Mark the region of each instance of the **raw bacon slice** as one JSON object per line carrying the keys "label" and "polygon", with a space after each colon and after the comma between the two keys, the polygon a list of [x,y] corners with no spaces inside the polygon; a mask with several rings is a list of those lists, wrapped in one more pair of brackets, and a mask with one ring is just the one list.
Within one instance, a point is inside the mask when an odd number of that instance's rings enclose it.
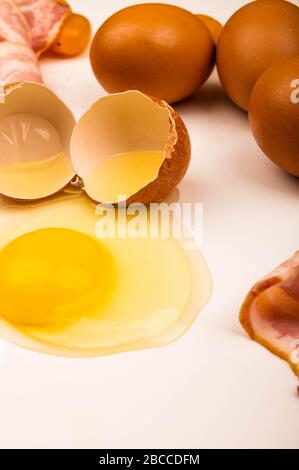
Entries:
{"label": "raw bacon slice", "polygon": [[38,56],[51,46],[57,36],[64,21],[69,14],[71,14],[71,9],[64,0],[15,0],[16,3],[25,17],[32,31],[32,45],[34,50]]}
{"label": "raw bacon slice", "polygon": [[38,61],[34,52],[30,47],[23,44],[8,42],[0,42],[0,84],[2,85],[16,83],[22,81],[28,81],[40,83],[43,83],[42,77]]}
{"label": "raw bacon slice", "polygon": [[246,298],[241,309],[240,316],[240,322],[251,338],[258,342],[283,359],[288,361],[295,374],[299,377],[299,250],[291,258],[282,264],[271,273],[253,286]]}
{"label": "raw bacon slice", "polygon": [[4,41],[13,42],[24,44],[30,46],[32,41],[31,31],[29,26],[24,16],[20,10],[17,6],[14,1],[10,0],[0,0],[0,41]]}
{"label": "raw bacon slice", "polygon": [[0,0],[0,86],[25,81],[43,82],[37,58],[32,48],[32,41],[31,30],[24,16],[13,0]]}

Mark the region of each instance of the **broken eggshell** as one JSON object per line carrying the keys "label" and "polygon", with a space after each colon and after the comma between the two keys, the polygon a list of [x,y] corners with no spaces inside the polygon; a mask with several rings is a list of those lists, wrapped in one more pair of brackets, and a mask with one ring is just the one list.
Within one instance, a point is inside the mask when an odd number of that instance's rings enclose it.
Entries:
{"label": "broken eggshell", "polygon": [[[75,120],[71,112],[66,106],[53,92],[43,85],[27,82],[23,82],[13,85],[9,85],[4,88],[4,92],[1,96],[0,109],[0,193],[5,196],[20,200],[32,200],[41,199],[60,191],[72,180],[75,175],[70,156],[69,147],[72,132],[75,125]],[[54,154],[48,154],[52,150]]]}
{"label": "broken eggshell", "polygon": [[[190,140],[185,126],[178,114],[165,102],[147,96],[138,91],[131,91],[107,96],[99,100],[82,116],[77,125],[69,109],[45,86],[32,83],[21,83],[6,87],[0,109],[0,133],[2,137],[0,149],[0,193],[11,198],[22,200],[32,200],[44,198],[62,190],[77,174],[87,195],[96,202],[115,203],[122,201],[129,203],[148,203],[162,201],[181,180],[186,172],[190,159]],[[162,159],[152,166],[147,181],[143,175],[138,175],[139,162],[136,169],[132,192],[128,194],[123,192],[121,187],[116,187],[114,200],[103,198],[100,181],[96,179],[91,182],[89,177],[102,161],[110,161],[116,155],[127,152],[140,152],[141,156],[155,152],[161,153]],[[145,162],[141,157],[140,166]],[[105,175],[102,171],[102,182]]]}
{"label": "broken eggshell", "polygon": [[280,265],[276,269],[254,285],[248,294],[242,306],[240,313],[240,321],[243,327],[250,337],[268,349],[273,353],[288,362],[295,373],[299,378],[299,250],[292,257]]}
{"label": "broken eggshell", "polygon": [[[191,148],[187,130],[183,122],[176,112],[165,102],[148,96],[138,91],[128,91],[123,93],[108,95],[98,101],[82,116],[74,130],[71,142],[71,152],[73,164],[77,174],[81,177],[84,183],[84,189],[91,199],[97,202],[108,203],[114,203],[121,202],[146,204],[163,200],[179,183],[185,174],[189,165]],[[158,161],[152,169],[149,181],[137,177],[133,185],[135,189],[131,194],[124,193],[123,188],[118,186],[114,199],[107,200],[101,189],[101,185],[93,184],[88,184],[89,175],[93,173],[100,161],[106,161],[123,152],[150,152],[160,151],[164,154],[162,161]]]}

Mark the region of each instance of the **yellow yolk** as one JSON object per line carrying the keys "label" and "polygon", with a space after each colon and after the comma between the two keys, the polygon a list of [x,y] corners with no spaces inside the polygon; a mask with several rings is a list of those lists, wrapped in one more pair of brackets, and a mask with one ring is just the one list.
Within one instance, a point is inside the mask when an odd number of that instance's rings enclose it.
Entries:
{"label": "yellow yolk", "polygon": [[23,199],[34,199],[42,197],[46,194],[50,194],[62,188],[69,182],[66,175],[72,174],[72,165],[70,161],[64,153],[60,136],[55,127],[47,120],[42,117],[29,114],[20,113],[3,118],[0,122],[0,193],[16,198]]}
{"label": "yellow yolk", "polygon": [[156,178],[164,158],[164,151],[140,151],[138,152],[132,152],[115,154],[104,159],[94,167],[90,173],[84,177],[84,182],[90,196],[99,201],[103,202],[112,203],[117,202],[120,196],[130,197]]}
{"label": "yellow yolk", "polygon": [[109,253],[101,243],[86,235],[75,231],[57,228],[49,228],[28,233],[14,240],[0,251],[0,283],[1,287],[0,314],[11,322],[21,325],[44,326],[58,324],[63,327],[74,321],[104,302],[113,281],[113,263]]}

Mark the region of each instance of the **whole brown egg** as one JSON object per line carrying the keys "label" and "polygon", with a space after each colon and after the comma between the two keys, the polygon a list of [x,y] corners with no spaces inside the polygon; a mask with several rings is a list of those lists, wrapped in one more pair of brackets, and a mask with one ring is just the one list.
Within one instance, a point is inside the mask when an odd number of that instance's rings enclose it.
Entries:
{"label": "whole brown egg", "polygon": [[128,7],[114,14],[100,27],[95,36],[92,44],[90,57],[92,66],[97,79],[106,90],[111,93],[137,89],[149,95],[160,98],[170,103],[176,102],[190,95],[206,81],[213,67],[215,59],[215,47],[213,39],[207,27],[193,14],[181,8],[172,5],[148,3]]}
{"label": "whole brown egg", "polygon": [[269,67],[279,61],[299,54],[299,9],[295,4],[282,0],[258,0],[244,6],[231,17],[224,27],[219,39],[217,49],[217,67],[219,76],[224,89],[231,99],[240,107],[247,110],[250,93],[259,76]]}
{"label": "whole brown egg", "polygon": [[217,20],[214,18],[204,14],[197,14],[196,16],[206,25],[210,32],[214,40],[215,44],[217,44],[220,34],[223,28],[222,24]]}
{"label": "whole brown egg", "polygon": [[249,104],[249,118],[251,129],[258,144],[265,154],[282,169],[291,174],[299,177],[299,56],[279,62],[267,69],[258,80],[252,91]]}

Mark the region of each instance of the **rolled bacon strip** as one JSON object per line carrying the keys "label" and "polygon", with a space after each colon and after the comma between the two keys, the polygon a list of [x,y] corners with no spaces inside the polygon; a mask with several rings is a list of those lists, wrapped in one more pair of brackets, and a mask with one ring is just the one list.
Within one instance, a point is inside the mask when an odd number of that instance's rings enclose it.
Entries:
{"label": "rolled bacon strip", "polygon": [[255,284],[247,295],[240,312],[240,322],[250,337],[261,344],[275,354],[288,362],[295,373],[299,378],[299,250],[290,259],[283,263],[271,273]]}
{"label": "rolled bacon strip", "polygon": [[24,44],[31,47],[32,43],[32,37],[31,30],[24,16],[19,9],[14,1],[10,0],[0,0],[0,41],[14,42]]}
{"label": "rolled bacon strip", "polygon": [[0,0],[0,86],[16,83],[22,81],[31,81],[39,83],[43,82],[38,60],[32,48],[32,39],[31,30],[24,16],[13,0]]}
{"label": "rolled bacon strip", "polygon": [[2,85],[17,83],[23,81],[28,81],[40,83],[43,83],[40,68],[34,51],[29,47],[23,44],[8,42],[0,42],[0,81]]}
{"label": "rolled bacon strip", "polygon": [[72,12],[70,7],[65,0],[14,0],[26,19],[32,33],[32,46],[37,55],[38,56],[50,47],[55,40],[65,20]]}

